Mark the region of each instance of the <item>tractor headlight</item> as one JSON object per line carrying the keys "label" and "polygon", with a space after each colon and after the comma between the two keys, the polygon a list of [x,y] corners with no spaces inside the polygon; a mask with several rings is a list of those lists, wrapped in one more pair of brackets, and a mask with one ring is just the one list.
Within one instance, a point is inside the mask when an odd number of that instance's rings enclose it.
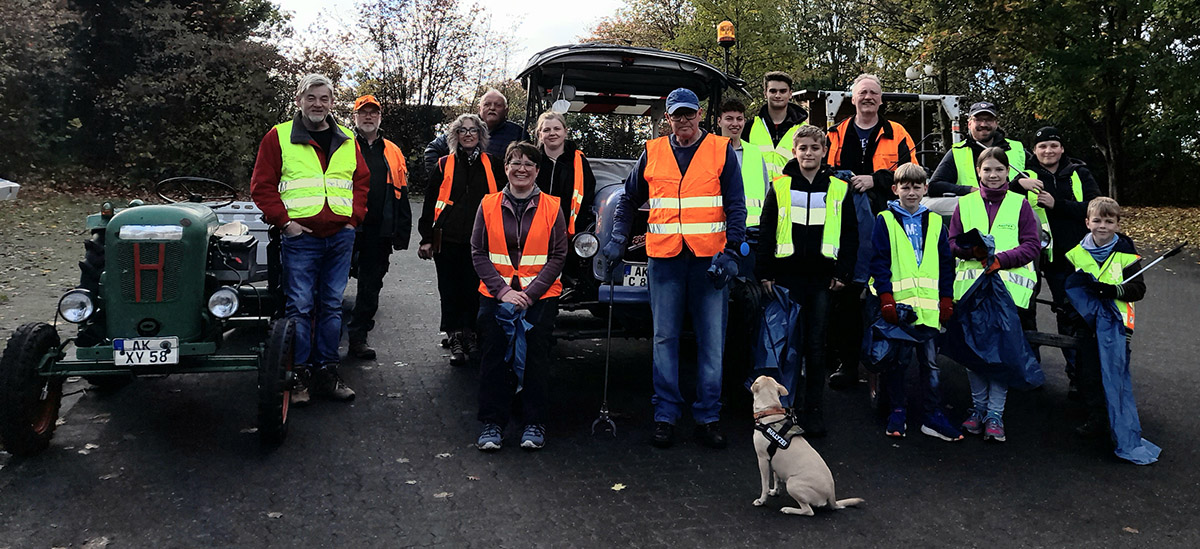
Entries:
{"label": "tractor headlight", "polygon": [[183,227],[179,225],[124,225],[119,229],[118,236],[121,240],[134,241],[159,240],[177,241],[182,240],[183,232]]}
{"label": "tractor headlight", "polygon": [[239,298],[237,292],[232,288],[226,286],[215,291],[210,297],[208,301],[208,309],[211,314],[220,319],[226,319],[231,317],[237,312],[239,305]]}
{"label": "tractor headlight", "polygon": [[60,300],[58,306],[58,310],[60,315],[69,322],[77,324],[84,322],[92,316],[95,311],[95,306],[89,291],[84,289],[74,289],[67,292]]}
{"label": "tractor headlight", "polygon": [[575,253],[582,258],[591,258],[597,253],[599,246],[597,237],[591,233],[584,232],[577,234],[573,241]]}

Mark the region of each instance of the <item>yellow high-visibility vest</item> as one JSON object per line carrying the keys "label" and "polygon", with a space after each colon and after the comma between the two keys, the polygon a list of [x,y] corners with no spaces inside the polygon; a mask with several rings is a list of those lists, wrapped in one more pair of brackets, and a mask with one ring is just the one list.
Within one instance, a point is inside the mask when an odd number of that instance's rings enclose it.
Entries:
{"label": "yellow high-visibility vest", "polygon": [[317,216],[327,202],[334,215],[353,217],[353,177],[357,164],[356,149],[352,131],[338,124],[337,129],[348,137],[348,141],[339,146],[329,158],[327,168],[323,169],[315,148],[309,144],[293,144],[290,139],[294,122],[290,121],[276,126],[281,149],[281,175],[278,187],[281,199],[291,219],[300,219]]}

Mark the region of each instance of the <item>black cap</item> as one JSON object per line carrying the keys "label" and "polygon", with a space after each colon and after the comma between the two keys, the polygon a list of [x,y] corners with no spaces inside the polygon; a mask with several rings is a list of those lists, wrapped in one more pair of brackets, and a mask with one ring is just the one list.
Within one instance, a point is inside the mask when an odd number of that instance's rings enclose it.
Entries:
{"label": "black cap", "polygon": [[1034,145],[1042,142],[1051,141],[1055,141],[1062,142],[1061,136],[1059,131],[1057,128],[1050,126],[1040,128],[1035,134],[1034,139]]}
{"label": "black cap", "polygon": [[995,117],[999,116],[997,107],[992,102],[982,101],[972,104],[968,112],[968,117],[973,117],[980,113],[988,113]]}

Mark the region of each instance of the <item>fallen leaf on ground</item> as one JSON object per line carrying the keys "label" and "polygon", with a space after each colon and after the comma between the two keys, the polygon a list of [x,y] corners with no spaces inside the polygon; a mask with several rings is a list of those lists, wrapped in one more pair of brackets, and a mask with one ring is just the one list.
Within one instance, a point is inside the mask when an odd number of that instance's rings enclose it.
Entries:
{"label": "fallen leaf on ground", "polygon": [[440,493],[435,493],[433,497],[437,498],[442,499],[448,498],[453,496],[453,493],[447,492],[438,492]]}
{"label": "fallen leaf on ground", "polygon": [[110,474],[103,475],[99,477],[99,480],[109,480],[114,479],[120,476],[120,473],[108,473]]}
{"label": "fallen leaf on ground", "polygon": [[614,491],[620,491],[626,488],[626,485],[625,485],[621,483],[616,483],[610,488]]}
{"label": "fallen leaf on ground", "polygon": [[240,430],[240,433],[244,434],[248,434],[255,433],[259,430],[255,427],[248,427]]}
{"label": "fallen leaf on ground", "polygon": [[391,398],[393,399],[400,398],[404,397],[402,393],[390,393],[386,394],[387,398]]}
{"label": "fallen leaf on ground", "polygon": [[282,517],[284,513],[278,512],[269,512],[265,515],[269,518],[274,519],[278,519]]}
{"label": "fallen leaf on ground", "polygon": [[1140,533],[1138,529],[1131,527],[1127,526],[1122,529],[1122,530],[1128,533],[1136,534]]}
{"label": "fallen leaf on ground", "polygon": [[96,444],[91,443],[87,443],[86,445],[85,443],[85,449],[91,450],[100,448],[100,446]]}
{"label": "fallen leaf on ground", "polygon": [[453,454],[449,453],[441,453],[436,455],[436,457],[442,459],[446,459],[452,457]]}
{"label": "fallen leaf on ground", "polygon": [[103,549],[107,547],[110,543],[110,539],[104,536],[103,536],[86,541],[83,545],[81,549]]}
{"label": "fallen leaf on ground", "polygon": [[401,457],[396,460],[397,463],[408,463],[411,461],[407,458]]}
{"label": "fallen leaf on ground", "polygon": [[470,481],[479,481],[480,479],[480,477],[472,475],[468,475],[467,478]]}
{"label": "fallen leaf on ground", "polygon": [[411,480],[407,480],[405,483],[409,485],[413,485],[417,484],[417,480],[409,479]]}

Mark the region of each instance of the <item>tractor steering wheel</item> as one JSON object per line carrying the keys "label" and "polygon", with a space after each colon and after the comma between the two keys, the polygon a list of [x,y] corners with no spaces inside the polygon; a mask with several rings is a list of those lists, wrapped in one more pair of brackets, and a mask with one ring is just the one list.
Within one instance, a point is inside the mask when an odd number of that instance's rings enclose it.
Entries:
{"label": "tractor steering wheel", "polygon": [[[169,203],[187,202],[204,204],[214,209],[229,205],[238,198],[237,190],[230,185],[220,181],[199,177],[186,176],[165,179],[155,185],[154,191],[157,196]],[[196,193],[189,187],[188,183],[199,184],[199,188],[203,191],[219,191],[221,194],[212,194]],[[182,196],[186,198],[172,198]]]}

